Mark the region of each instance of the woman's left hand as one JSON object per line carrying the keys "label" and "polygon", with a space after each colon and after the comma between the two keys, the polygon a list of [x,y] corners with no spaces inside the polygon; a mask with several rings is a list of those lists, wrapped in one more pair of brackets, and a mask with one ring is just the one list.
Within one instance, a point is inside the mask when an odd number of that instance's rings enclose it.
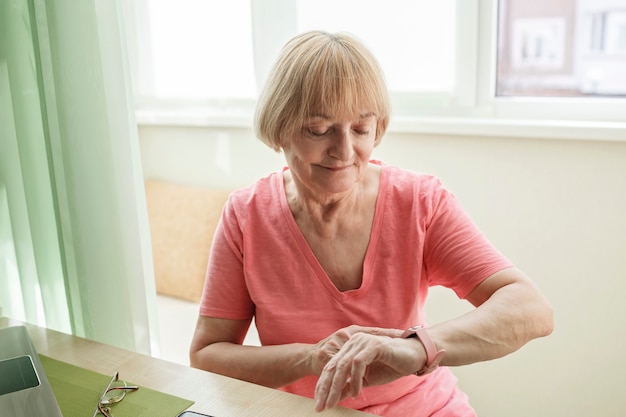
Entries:
{"label": "woman's left hand", "polygon": [[348,396],[356,397],[365,386],[381,385],[412,373],[419,369],[426,360],[426,354],[421,344],[414,339],[404,339],[396,337],[360,332],[354,334],[328,362],[322,371],[315,390],[315,410],[320,411],[333,407]]}

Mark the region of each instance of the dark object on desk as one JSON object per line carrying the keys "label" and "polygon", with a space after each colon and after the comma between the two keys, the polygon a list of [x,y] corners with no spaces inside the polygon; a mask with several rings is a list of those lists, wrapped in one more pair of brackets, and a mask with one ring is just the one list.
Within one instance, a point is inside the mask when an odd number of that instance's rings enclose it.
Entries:
{"label": "dark object on desk", "polygon": [[0,361],[0,396],[30,388],[36,387],[40,385],[39,379],[35,370],[34,365],[30,356],[25,355]]}
{"label": "dark object on desk", "polygon": [[203,414],[191,411],[185,411],[178,416],[179,417],[214,417],[206,414]]}
{"label": "dark object on desk", "polygon": [[14,326],[0,330],[0,373],[2,381],[0,385],[0,409],[3,417],[20,417],[27,416],[50,417],[63,417],[45,372],[28,332],[25,326]]}

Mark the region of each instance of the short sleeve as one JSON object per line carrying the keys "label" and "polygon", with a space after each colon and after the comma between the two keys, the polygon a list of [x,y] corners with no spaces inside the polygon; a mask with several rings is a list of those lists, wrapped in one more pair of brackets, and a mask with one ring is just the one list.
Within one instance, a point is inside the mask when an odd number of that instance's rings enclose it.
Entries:
{"label": "short sleeve", "polygon": [[243,239],[231,198],[224,207],[221,218],[215,232],[207,268],[206,278],[200,305],[200,314],[204,316],[241,320],[253,317],[254,313],[254,306],[246,285],[243,264]]}
{"label": "short sleeve", "polygon": [[453,289],[460,298],[464,298],[485,279],[497,272],[512,266],[511,262],[498,250],[491,243],[475,224],[453,194],[440,186],[432,196],[432,204],[433,212],[426,226],[424,253],[424,259],[428,282],[430,286],[439,285]]}

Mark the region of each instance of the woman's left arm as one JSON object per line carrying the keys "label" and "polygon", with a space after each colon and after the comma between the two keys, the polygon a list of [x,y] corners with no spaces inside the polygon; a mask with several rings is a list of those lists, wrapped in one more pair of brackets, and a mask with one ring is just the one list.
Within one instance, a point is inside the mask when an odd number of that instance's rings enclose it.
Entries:
{"label": "woman's left arm", "polygon": [[513,352],[531,340],[540,337],[549,335],[553,329],[553,312],[549,303],[536,286],[523,272],[516,268],[509,268],[491,275],[475,288],[466,298],[477,308],[461,316],[430,327],[427,331],[439,349],[446,349],[447,353],[440,365],[457,366],[498,358]]}
{"label": "woman's left arm", "polygon": [[[447,366],[458,366],[498,358],[513,352],[532,339],[549,335],[553,329],[553,315],[551,306],[532,281],[516,268],[509,268],[491,275],[465,297],[477,308],[463,315],[428,328],[428,333],[438,350],[443,349],[447,352],[440,364]],[[333,407],[344,398],[358,395],[364,386],[383,384],[423,368],[426,362],[426,352],[423,345],[415,338],[406,339],[362,333],[355,333],[325,366],[317,383],[315,397],[317,411]]]}

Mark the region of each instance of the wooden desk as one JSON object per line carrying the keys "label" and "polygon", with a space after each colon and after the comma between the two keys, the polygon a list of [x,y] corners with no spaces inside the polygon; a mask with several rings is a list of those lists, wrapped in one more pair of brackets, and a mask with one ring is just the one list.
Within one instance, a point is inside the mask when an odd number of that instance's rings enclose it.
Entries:
{"label": "wooden desk", "polygon": [[0,328],[18,325],[26,325],[38,352],[49,357],[107,375],[116,370],[125,378],[139,385],[194,401],[191,410],[219,417],[251,416],[270,417],[282,416],[349,417],[371,416],[372,415],[344,408],[337,408],[319,413],[314,412],[314,402],[310,399],[166,361],[81,338],[50,330],[0,316]]}

